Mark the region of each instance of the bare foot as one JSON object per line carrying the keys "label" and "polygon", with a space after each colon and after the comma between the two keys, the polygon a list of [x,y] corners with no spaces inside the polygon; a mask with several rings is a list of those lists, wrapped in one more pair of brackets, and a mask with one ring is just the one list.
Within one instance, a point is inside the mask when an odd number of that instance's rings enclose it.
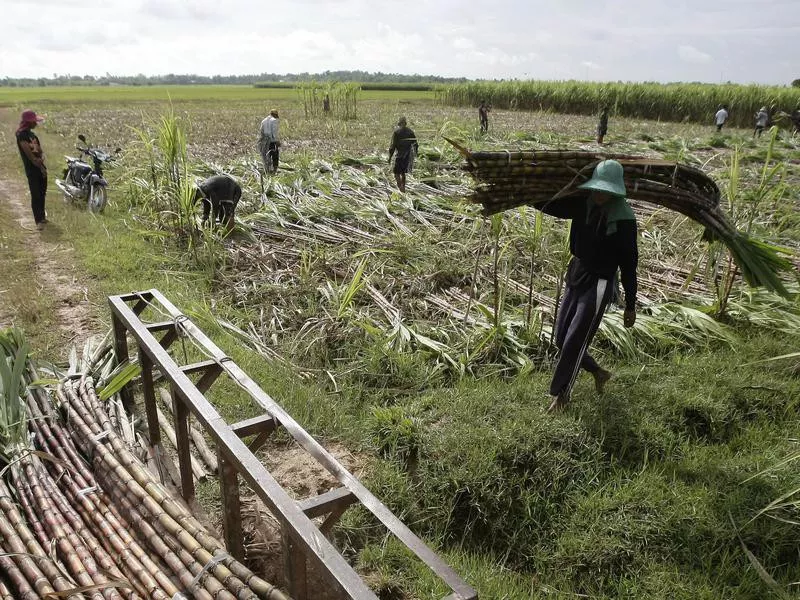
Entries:
{"label": "bare foot", "polygon": [[570,395],[567,393],[563,393],[556,396],[554,396],[552,401],[547,411],[548,413],[559,412],[568,406],[570,402]]}
{"label": "bare foot", "polygon": [[605,384],[610,380],[612,376],[611,372],[601,368],[593,373],[594,380],[596,392],[600,395],[602,395],[604,391]]}

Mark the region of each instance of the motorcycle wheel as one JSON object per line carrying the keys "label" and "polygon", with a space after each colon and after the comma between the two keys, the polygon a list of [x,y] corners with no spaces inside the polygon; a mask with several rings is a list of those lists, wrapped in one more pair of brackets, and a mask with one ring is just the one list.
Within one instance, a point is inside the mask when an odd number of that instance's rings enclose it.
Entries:
{"label": "motorcycle wheel", "polygon": [[[65,187],[74,186],[72,187],[77,187],[72,178],[72,173],[70,169],[66,169],[64,175],[64,179],[63,179]],[[65,191],[63,193],[63,198],[65,202],[70,202],[74,199]]]}
{"label": "motorcycle wheel", "polygon": [[90,191],[87,203],[88,207],[91,212],[102,212],[106,205],[107,201],[107,191],[105,187],[101,185],[92,185]]}

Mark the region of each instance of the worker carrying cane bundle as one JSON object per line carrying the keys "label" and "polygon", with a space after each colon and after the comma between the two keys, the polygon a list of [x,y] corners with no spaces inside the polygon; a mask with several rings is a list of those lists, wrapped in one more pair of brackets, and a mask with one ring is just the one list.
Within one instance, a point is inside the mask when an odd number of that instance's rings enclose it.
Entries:
{"label": "worker carrying cane bundle", "polygon": [[625,298],[624,326],[633,327],[636,318],[637,270],[638,259],[637,226],[634,213],[627,201],[622,165],[613,159],[598,163],[590,180],[577,187],[590,192],[585,199],[572,195],[553,200],[541,207],[543,212],[557,217],[573,219],[570,234],[570,249],[572,256],[565,278],[565,292],[558,311],[554,338],[560,351],[550,387],[552,399],[549,411],[560,410],[569,403],[571,390],[580,369],[585,369],[593,375],[598,393],[602,393],[604,385],[611,378],[611,373],[600,367],[588,350],[607,306],[613,297],[617,271],[620,271]]}

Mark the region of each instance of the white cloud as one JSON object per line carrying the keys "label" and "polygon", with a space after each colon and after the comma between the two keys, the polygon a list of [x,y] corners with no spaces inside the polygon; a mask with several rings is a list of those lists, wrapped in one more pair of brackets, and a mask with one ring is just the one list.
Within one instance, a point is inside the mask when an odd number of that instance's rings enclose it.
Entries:
{"label": "white cloud", "polygon": [[796,63],[785,58],[797,55],[797,40],[800,35],[800,12],[793,10],[797,0],[759,0],[759,11],[754,11],[752,1],[730,0],[723,5],[655,0],[634,5],[627,0],[604,0],[601,11],[593,1],[494,0],[489,11],[466,8],[462,0],[275,0],[269,3],[256,0],[104,0],[81,12],[72,5],[52,0],[4,0],[0,27],[0,76],[50,76],[54,73],[89,74],[185,73],[220,74],[358,69],[473,77],[562,79],[579,78],[620,80],[719,81],[722,76],[733,81],[787,84],[798,76]]}
{"label": "white cloud", "polygon": [[712,61],[712,57],[708,54],[701,51],[690,45],[680,45],[678,48],[678,54],[681,60],[691,63],[708,63]]}
{"label": "white cloud", "polygon": [[475,42],[471,39],[463,37],[458,37],[452,40],[452,47],[458,50],[470,50],[475,48]]}

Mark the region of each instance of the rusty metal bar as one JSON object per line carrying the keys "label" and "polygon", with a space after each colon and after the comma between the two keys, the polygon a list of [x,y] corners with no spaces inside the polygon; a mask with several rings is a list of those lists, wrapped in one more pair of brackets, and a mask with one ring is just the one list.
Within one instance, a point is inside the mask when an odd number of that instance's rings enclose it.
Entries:
{"label": "rusty metal bar", "polygon": [[165,349],[168,349],[177,338],[178,336],[174,323],[172,328],[167,330],[163,337],[159,340],[159,344]]}
{"label": "rusty metal bar", "polygon": [[298,502],[299,507],[308,517],[313,518],[325,515],[340,507],[346,508],[358,500],[351,491],[343,487],[339,487],[314,497],[305,499]]}
{"label": "rusty metal bar", "polygon": [[218,451],[218,467],[223,514],[222,516],[224,537],[228,551],[238,560],[243,561],[245,557],[243,535],[241,523],[241,507],[238,474],[235,468],[225,457],[223,453]]}
{"label": "rusty metal bar", "polygon": [[268,433],[274,430],[277,425],[275,419],[269,415],[265,414],[232,424],[231,428],[238,436],[242,438],[261,433]]}
{"label": "rusty metal bar", "polygon": [[197,389],[204,394],[213,384],[219,376],[223,372],[221,367],[218,364],[216,369],[208,369],[201,377],[198,381],[196,385]]}
{"label": "rusty metal bar", "polygon": [[138,358],[141,369],[141,376],[145,410],[148,428],[148,433],[151,446],[159,445],[161,441],[161,432],[158,419],[158,414],[153,377],[153,363],[147,354],[140,348],[138,354]]}
{"label": "rusty metal bar", "polygon": [[284,567],[285,583],[290,595],[293,600],[308,600],[307,575],[307,570],[306,557],[295,542],[291,533],[287,527],[283,528],[282,536],[284,555]]}
{"label": "rusty metal bar", "polygon": [[165,322],[151,323],[144,326],[153,333],[165,331],[171,329],[175,326],[173,321],[163,321]]}
{"label": "rusty metal bar", "polygon": [[191,459],[189,424],[189,411],[181,396],[179,387],[173,385],[171,389],[176,444],[179,466],[181,494],[188,504],[195,498],[195,492]]}
{"label": "rusty metal bar", "polygon": [[[114,339],[114,350],[117,363],[121,364],[129,359],[129,354],[127,342],[127,335],[125,326],[117,316],[112,312],[112,327]],[[132,412],[133,402],[132,394],[129,386],[124,386],[120,393],[123,405],[128,412]]]}
{"label": "rusty metal bar", "polygon": [[204,373],[209,370],[216,370],[221,372],[221,368],[215,361],[208,360],[202,361],[183,366],[181,368],[182,371],[187,374],[194,374],[200,372]]}
{"label": "rusty metal bar", "polygon": [[[477,598],[477,593],[459,577],[456,572],[405,525],[356,478],[348,471],[323,447],[307,432],[276,402],[267,394],[256,383],[189,319],[181,321],[182,330],[193,338],[221,365],[228,375],[250,394],[253,399],[284,427],[287,432],[343,485],[353,492],[363,506],[371,512],[402,542],[463,600],[472,600]],[[156,289],[151,289],[152,296],[174,319],[183,315],[163,294]]]}
{"label": "rusty metal bar", "polygon": [[152,300],[153,298],[151,291],[147,290],[148,291],[137,292],[133,292],[116,296],[115,297],[125,302],[138,301],[144,300],[147,301]]}
{"label": "rusty metal bar", "polygon": [[[342,556],[319,531],[311,520],[302,512],[294,501],[229,426],[155,338],[121,298],[110,297],[112,311],[117,315],[145,353],[159,369],[172,386],[181,391],[181,397],[209,434],[221,453],[233,466],[284,527],[293,532],[293,547],[315,563],[331,585],[345,593],[347,598],[354,600],[376,600],[376,597]],[[165,304],[159,299],[162,304],[179,314],[171,303]],[[467,600],[475,596],[464,596]]]}

